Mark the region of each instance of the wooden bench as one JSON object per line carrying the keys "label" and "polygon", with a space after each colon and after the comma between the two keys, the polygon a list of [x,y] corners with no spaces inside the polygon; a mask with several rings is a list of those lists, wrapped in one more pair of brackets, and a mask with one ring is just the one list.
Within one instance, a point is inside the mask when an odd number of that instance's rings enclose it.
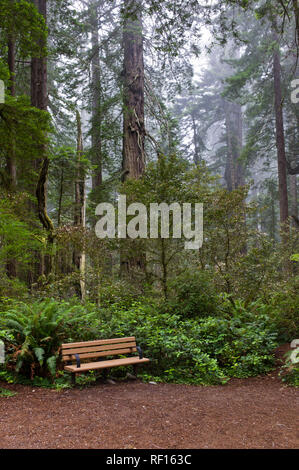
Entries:
{"label": "wooden bench", "polygon": [[[62,344],[61,350],[63,363],[67,363],[63,368],[72,374],[72,383],[75,384],[76,378],[76,374],[92,370],[108,369],[113,367],[133,365],[135,375],[136,373],[136,366],[151,361],[147,358],[144,358],[141,348],[137,345],[135,337],[128,337],[124,338],[117,338],[92,341],[69,343]],[[138,356],[132,356],[121,358],[105,359],[108,357],[132,354],[138,352]]]}

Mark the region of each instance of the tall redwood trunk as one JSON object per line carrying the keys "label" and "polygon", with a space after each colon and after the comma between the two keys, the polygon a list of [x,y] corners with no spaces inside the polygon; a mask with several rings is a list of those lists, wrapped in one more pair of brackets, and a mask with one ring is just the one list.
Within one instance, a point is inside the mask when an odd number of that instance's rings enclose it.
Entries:
{"label": "tall redwood trunk", "polygon": [[[12,125],[12,135],[9,152],[6,159],[8,179],[8,189],[14,191],[16,188],[17,180],[16,163],[15,146],[15,142],[13,132],[13,123]],[[12,97],[15,97],[16,90],[15,67],[15,41],[13,37],[10,37],[8,41],[8,57],[9,80],[10,80],[8,88]]]}
{"label": "tall redwood trunk", "polygon": [[[123,75],[123,145],[122,180],[124,181],[129,178],[137,179],[143,174],[145,167],[145,157],[144,144],[145,136],[144,113],[144,76],[143,43],[141,9],[141,0],[124,0],[123,4],[125,16],[123,31],[123,46],[124,52]],[[137,276],[136,282],[140,273],[145,271],[145,253],[139,249],[139,245],[138,240],[125,240],[121,247],[121,275],[130,275],[131,278]],[[131,252],[130,256],[127,252]]]}
{"label": "tall redwood trunk", "polygon": [[92,27],[92,60],[91,64],[92,72],[92,127],[91,131],[92,151],[92,162],[95,167],[92,177],[92,189],[94,190],[102,185],[102,157],[101,134],[101,84],[100,63],[99,48],[98,25],[98,0],[92,0],[90,20]]}
{"label": "tall redwood trunk", "polygon": [[[51,246],[52,245],[54,228],[53,224],[47,213],[47,181],[48,177],[49,161],[47,153],[47,147],[43,144],[40,149],[40,155],[38,155],[35,161],[35,167],[38,172],[38,179],[36,188],[37,208],[37,213],[42,225],[48,234],[48,240]],[[31,65],[31,105],[43,111],[47,111],[48,104],[47,81],[47,58],[41,54],[39,57],[32,58]],[[34,3],[39,12],[47,22],[47,0],[34,0]],[[44,268],[46,274],[50,272],[52,268],[52,255],[47,255],[45,261],[45,263],[41,262],[41,274],[44,274]],[[40,42],[39,45],[41,49],[47,44]]]}
{"label": "tall redwood trunk", "polygon": [[[280,55],[277,42],[277,47],[274,52],[273,57],[274,92],[275,119],[276,135],[277,158],[278,166],[279,199],[280,211],[280,223],[282,224],[286,222],[288,217],[288,203],[287,180],[287,168],[285,150],[285,143],[283,119],[282,101],[281,76]],[[277,36],[275,33],[275,39],[277,40]]]}
{"label": "tall redwood trunk", "polygon": [[130,178],[139,178],[144,171],[145,165],[144,140],[145,136],[144,113],[144,73],[143,50],[142,21],[140,7],[140,0],[127,0],[123,3],[126,16],[123,33],[124,60],[123,75],[124,80],[123,95],[123,179]]}
{"label": "tall redwood trunk", "polygon": [[[16,153],[14,133],[14,126],[12,121],[11,126],[11,137],[8,152],[6,156],[6,169],[8,178],[8,182],[7,187],[10,192],[15,192],[17,183],[16,158]],[[12,97],[16,96],[15,95],[15,42],[13,37],[8,38],[8,62],[9,76],[10,82],[8,88]],[[6,264],[7,275],[11,278],[15,278],[17,275],[17,264],[15,260],[11,258]]]}

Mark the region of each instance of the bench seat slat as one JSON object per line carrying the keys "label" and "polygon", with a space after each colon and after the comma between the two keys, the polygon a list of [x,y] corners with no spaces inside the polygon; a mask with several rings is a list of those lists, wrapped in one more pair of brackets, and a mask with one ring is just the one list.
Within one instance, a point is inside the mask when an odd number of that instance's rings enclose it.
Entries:
{"label": "bench seat slat", "polygon": [[107,351],[121,349],[127,349],[136,347],[136,342],[129,342],[125,343],[122,343],[109,345],[101,346],[78,347],[75,348],[65,349],[62,352],[62,356],[68,356],[76,353],[80,355],[84,353],[89,353],[103,351]]}
{"label": "bench seat slat", "polygon": [[99,340],[95,340],[83,342],[65,343],[61,345],[62,349],[62,351],[69,349],[78,347],[97,346],[103,345],[108,344],[106,345],[117,343],[131,342],[135,342],[135,337],[133,336],[134,337],[116,338]]}
{"label": "bench seat slat", "polygon": [[147,362],[151,361],[147,358],[139,359],[139,357],[131,357],[129,358],[117,359],[105,361],[87,363],[83,364],[82,363],[80,369],[79,367],[78,369],[76,365],[71,365],[65,366],[65,370],[67,370],[71,372],[83,372],[89,370],[103,369],[113,367],[130,365],[131,364],[138,364]]}
{"label": "bench seat slat", "polygon": [[[133,348],[107,350],[101,352],[83,353],[82,355],[80,351],[79,355],[80,359],[84,359],[88,358],[108,356],[114,355],[127,354],[134,352],[138,352],[137,351],[136,347],[132,347]],[[66,362],[70,360],[70,355],[66,355],[62,357],[62,361]],[[75,357],[73,353],[71,356],[71,360],[75,360]]]}

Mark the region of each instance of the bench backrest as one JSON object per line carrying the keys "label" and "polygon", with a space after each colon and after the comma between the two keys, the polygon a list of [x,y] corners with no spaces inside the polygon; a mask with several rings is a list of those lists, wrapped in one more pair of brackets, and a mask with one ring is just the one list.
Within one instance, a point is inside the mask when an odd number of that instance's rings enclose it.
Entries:
{"label": "bench backrest", "polygon": [[101,340],[81,342],[72,343],[68,343],[62,344],[61,353],[62,351],[62,359],[64,362],[75,361],[75,354],[79,355],[80,359],[97,358],[108,356],[119,355],[127,354],[132,353],[137,351],[136,345],[136,341],[135,337],[128,337],[124,338],[117,338]]}

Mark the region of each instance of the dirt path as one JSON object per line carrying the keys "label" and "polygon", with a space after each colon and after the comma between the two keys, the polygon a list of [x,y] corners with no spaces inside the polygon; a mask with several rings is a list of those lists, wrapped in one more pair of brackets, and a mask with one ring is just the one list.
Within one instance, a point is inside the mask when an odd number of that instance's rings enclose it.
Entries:
{"label": "dirt path", "polygon": [[0,448],[39,448],[65,448],[122,449],[231,448],[298,448],[299,438],[297,429],[299,405],[298,400],[298,389],[284,386],[274,373],[267,376],[240,380],[234,379],[224,386],[207,387],[165,384],[146,384],[139,381],[120,382],[114,385],[98,383],[90,388],[65,390],[60,392],[17,385],[0,384],[4,387],[19,392],[15,397],[0,398]]}

